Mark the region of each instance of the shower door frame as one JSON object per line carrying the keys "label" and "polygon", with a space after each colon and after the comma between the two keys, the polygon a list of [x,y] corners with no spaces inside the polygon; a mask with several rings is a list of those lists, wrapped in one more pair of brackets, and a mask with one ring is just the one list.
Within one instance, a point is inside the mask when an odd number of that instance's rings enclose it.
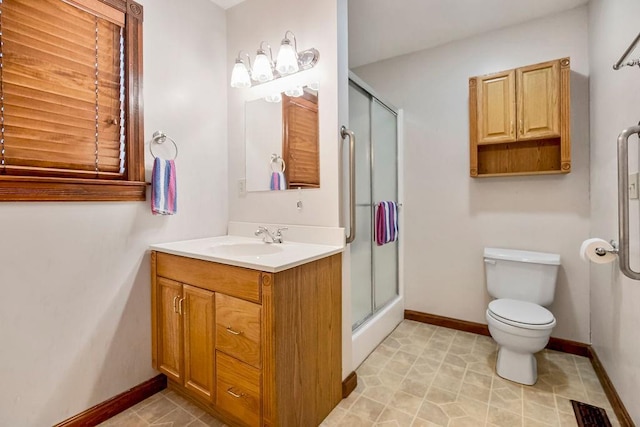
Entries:
{"label": "shower door frame", "polygon": [[[365,94],[370,98],[369,111],[371,117],[372,105],[376,101],[383,107],[396,116],[396,195],[399,207],[398,220],[400,224],[398,236],[396,260],[397,265],[396,280],[396,295],[376,310],[374,253],[375,245],[372,232],[371,251],[372,260],[371,265],[371,312],[359,322],[351,322],[352,340],[352,360],[354,369],[361,364],[364,360],[404,318],[404,297],[403,272],[401,267],[404,254],[403,245],[403,210],[402,206],[403,194],[403,172],[402,168],[404,151],[403,146],[403,111],[378,95],[375,90],[355,74],[349,70],[349,85],[353,84],[357,89]],[[371,197],[373,195],[374,153],[372,149],[370,162]],[[375,201],[371,198],[372,227],[375,227],[374,209]],[[372,124],[370,120],[370,138],[373,139]],[[374,148],[372,140],[370,149]],[[354,282],[350,280],[352,287]]]}

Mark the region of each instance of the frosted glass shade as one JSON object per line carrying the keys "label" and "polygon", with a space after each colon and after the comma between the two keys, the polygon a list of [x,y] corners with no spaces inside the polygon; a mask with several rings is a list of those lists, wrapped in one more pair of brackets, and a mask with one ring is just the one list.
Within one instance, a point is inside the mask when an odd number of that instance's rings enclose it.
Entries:
{"label": "frosted glass shade", "polygon": [[248,70],[242,62],[236,62],[233,68],[231,78],[231,87],[238,88],[247,88],[251,86],[251,82]]}
{"label": "frosted glass shade", "polygon": [[270,62],[265,53],[259,53],[256,57],[254,62],[252,74],[253,79],[259,82],[264,82],[272,80],[274,78]]}
{"label": "frosted glass shade", "polygon": [[304,92],[302,88],[303,87],[297,86],[296,87],[286,90],[285,89],[285,94],[290,97],[297,97],[302,96]]}
{"label": "frosted glass shade", "polygon": [[282,98],[281,94],[279,92],[277,93],[271,94],[266,96],[265,99],[267,102],[276,103],[281,102]]}
{"label": "frosted glass shade", "polygon": [[277,56],[276,65],[276,70],[282,75],[291,74],[297,72],[299,69],[297,54],[293,46],[285,41],[281,46]]}

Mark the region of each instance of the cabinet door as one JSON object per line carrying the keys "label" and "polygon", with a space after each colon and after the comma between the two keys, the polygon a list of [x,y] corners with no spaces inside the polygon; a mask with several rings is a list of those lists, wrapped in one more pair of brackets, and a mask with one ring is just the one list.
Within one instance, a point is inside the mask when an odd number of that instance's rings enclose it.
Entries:
{"label": "cabinet door", "polygon": [[521,140],[560,137],[560,86],[559,82],[560,74],[559,60],[520,68],[516,70],[517,78],[517,104],[518,126],[518,139]]}
{"label": "cabinet door", "polygon": [[157,278],[157,306],[154,308],[157,310],[158,340],[158,369],[169,378],[180,383],[182,382],[182,341],[183,337],[182,332],[183,326],[182,317],[179,312],[179,306],[182,295],[182,285],[177,282],[163,278]]}
{"label": "cabinet door", "polygon": [[515,71],[511,70],[486,76],[478,77],[477,88],[477,111],[478,143],[483,144],[510,142],[516,140],[515,129],[516,110],[515,91]]}
{"label": "cabinet door", "polygon": [[187,285],[184,285],[184,304],[183,308],[184,326],[184,354],[185,358],[184,365],[184,386],[209,401],[213,401],[214,379],[213,371],[214,359],[214,293],[209,291]]}

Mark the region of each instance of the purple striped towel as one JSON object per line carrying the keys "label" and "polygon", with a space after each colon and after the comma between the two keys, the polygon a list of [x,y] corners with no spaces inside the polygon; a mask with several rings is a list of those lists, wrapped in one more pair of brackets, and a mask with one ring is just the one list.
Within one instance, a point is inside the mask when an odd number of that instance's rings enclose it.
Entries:
{"label": "purple striped towel", "polygon": [[176,170],[174,160],[166,160],[155,157],[152,173],[151,194],[152,192],[151,203],[151,210],[154,215],[173,215],[177,213]]}
{"label": "purple striped towel", "polygon": [[375,219],[375,236],[376,244],[379,246],[392,242],[397,241],[398,235],[398,212],[397,203],[390,201],[383,201],[376,204]]}

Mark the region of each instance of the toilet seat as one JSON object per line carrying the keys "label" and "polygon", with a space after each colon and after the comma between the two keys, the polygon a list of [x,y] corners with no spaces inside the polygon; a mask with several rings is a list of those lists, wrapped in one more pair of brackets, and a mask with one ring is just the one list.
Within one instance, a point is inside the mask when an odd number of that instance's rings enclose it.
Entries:
{"label": "toilet seat", "polygon": [[548,310],[540,305],[528,302],[503,298],[505,299],[497,299],[489,303],[487,314],[497,321],[513,326],[528,329],[536,329],[538,330],[549,329],[555,326],[556,321],[552,313]]}

